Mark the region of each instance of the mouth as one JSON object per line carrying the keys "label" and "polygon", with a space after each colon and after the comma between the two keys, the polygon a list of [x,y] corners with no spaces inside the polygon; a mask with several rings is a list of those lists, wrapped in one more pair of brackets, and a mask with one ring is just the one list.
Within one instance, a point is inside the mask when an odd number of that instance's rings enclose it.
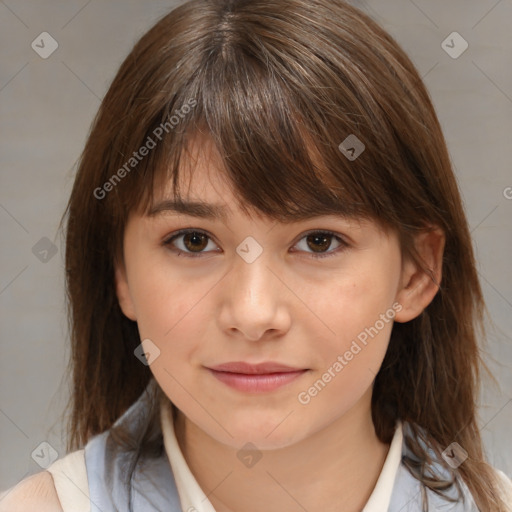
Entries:
{"label": "mouth", "polygon": [[306,373],[309,369],[296,368],[278,363],[268,362],[257,364],[251,364],[244,362],[231,362],[207,368],[215,378],[232,388],[242,392],[255,393],[269,392],[277,389],[295,380]]}

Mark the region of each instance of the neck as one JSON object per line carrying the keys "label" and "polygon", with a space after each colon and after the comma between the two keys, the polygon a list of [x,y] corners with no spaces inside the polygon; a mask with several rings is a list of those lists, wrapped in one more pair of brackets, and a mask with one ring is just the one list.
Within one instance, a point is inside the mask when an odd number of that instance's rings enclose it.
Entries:
{"label": "neck", "polygon": [[191,471],[217,512],[259,512],[263,510],[270,512],[286,511],[358,512],[365,506],[376,484],[390,446],[383,443],[377,438],[371,416],[371,388],[370,393],[364,396],[351,410],[324,429],[295,444],[279,449],[262,451],[262,458],[251,468],[246,467],[237,460],[237,449],[218,442],[191,422],[178,410],[175,422],[175,430],[179,446]]}

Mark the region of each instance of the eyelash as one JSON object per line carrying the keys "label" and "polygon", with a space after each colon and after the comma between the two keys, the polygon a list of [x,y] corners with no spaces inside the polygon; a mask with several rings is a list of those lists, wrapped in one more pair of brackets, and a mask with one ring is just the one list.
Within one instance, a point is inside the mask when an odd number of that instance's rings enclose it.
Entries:
{"label": "eyelash", "polygon": [[[315,234],[326,235],[335,238],[340,244],[340,246],[328,252],[320,253],[307,252],[312,258],[319,259],[333,256],[347,248],[349,245],[345,240],[332,231],[326,230],[312,230],[303,234],[299,241],[308,236]],[[192,258],[201,257],[201,255],[206,253],[204,252],[193,253],[184,251],[172,246],[172,242],[181,236],[192,233],[195,233],[207,236],[212,241],[212,237],[206,232],[198,229],[183,229],[173,234],[164,240],[163,245],[169,246],[171,250],[179,255],[185,255]]]}

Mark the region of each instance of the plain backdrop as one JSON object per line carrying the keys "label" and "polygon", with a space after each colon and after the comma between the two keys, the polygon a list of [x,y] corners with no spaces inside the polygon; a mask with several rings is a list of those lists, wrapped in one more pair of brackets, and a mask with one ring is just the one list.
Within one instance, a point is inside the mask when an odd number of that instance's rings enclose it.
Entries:
{"label": "plain backdrop", "polygon": [[[28,475],[41,471],[34,455],[51,446],[58,456],[65,455],[65,424],[60,420],[70,389],[66,370],[69,352],[64,296],[63,244],[57,229],[69,195],[78,159],[97,108],[119,66],[138,38],[177,3],[171,1],[113,0],[0,0],[0,209],[1,241],[0,264],[0,489],[6,489]],[[415,63],[429,90],[443,128],[462,192],[478,260],[479,273],[491,317],[486,359],[501,388],[486,384],[480,403],[480,423],[490,463],[512,477],[512,375],[512,274],[510,270],[512,247],[512,71],[511,0],[378,0],[352,1],[362,8],[394,36]],[[46,53],[58,44],[53,54],[43,59],[42,37]]]}

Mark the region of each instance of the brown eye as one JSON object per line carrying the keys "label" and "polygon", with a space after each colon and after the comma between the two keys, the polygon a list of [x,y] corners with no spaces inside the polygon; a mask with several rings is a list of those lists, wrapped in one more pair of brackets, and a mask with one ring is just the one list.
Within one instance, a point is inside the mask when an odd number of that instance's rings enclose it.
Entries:
{"label": "brown eye", "polygon": [[[312,258],[320,258],[333,256],[349,246],[349,244],[341,237],[329,231],[313,231],[305,234],[301,240],[295,245],[303,252],[309,253]],[[333,249],[331,248],[333,240],[334,239],[337,244]],[[300,246],[305,239],[305,243],[301,248]]]}
{"label": "brown eye", "polygon": [[194,251],[200,251],[204,249],[207,245],[208,241],[208,237],[204,234],[196,232],[192,232],[184,235],[183,238],[183,243],[187,250]]}
{"label": "brown eye", "polygon": [[308,246],[310,248],[315,252],[323,252],[328,249],[331,243],[333,236],[327,234],[327,236],[324,234],[318,235],[320,234],[311,234],[306,237]]}
{"label": "brown eye", "polygon": [[210,250],[204,250],[208,247],[209,243],[215,245],[208,234],[204,232],[196,230],[182,230],[172,236],[163,242],[168,247],[179,255],[185,255],[193,257],[195,256],[199,256],[212,251]]}

